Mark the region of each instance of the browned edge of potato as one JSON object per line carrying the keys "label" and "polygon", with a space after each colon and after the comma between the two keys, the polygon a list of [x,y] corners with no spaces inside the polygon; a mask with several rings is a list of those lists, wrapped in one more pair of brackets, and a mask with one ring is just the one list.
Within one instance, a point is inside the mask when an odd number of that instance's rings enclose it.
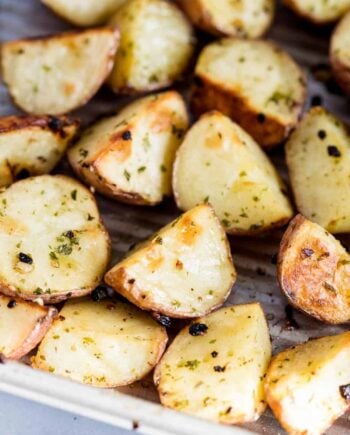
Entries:
{"label": "browned edge of potato", "polygon": [[330,62],[334,76],[339,85],[347,95],[350,95],[350,49],[349,45],[350,37],[350,10],[340,21],[332,33],[330,47]]}
{"label": "browned edge of potato", "polygon": [[[161,229],[148,240],[137,246],[127,256],[108,271],[105,275],[105,282],[119,293],[141,309],[158,313],[175,318],[192,318],[207,314],[222,305],[228,297],[236,278],[236,272],[232,259],[230,246],[224,230],[212,207],[207,204],[202,204],[188,211]],[[203,250],[204,240],[212,249]],[[201,264],[202,273],[194,272]]]}
{"label": "browned edge of potato", "polygon": [[[240,125],[244,129],[265,149],[270,149],[279,145],[285,141],[298,122],[302,112],[306,97],[306,78],[305,74],[291,57],[277,45],[271,41],[253,40],[249,43],[262,43],[270,47],[273,51],[278,52],[289,63],[294,66],[295,72],[298,71],[298,85],[302,91],[299,101],[294,99],[289,103],[291,108],[289,113],[293,113],[293,120],[290,121],[279,119],[274,115],[268,114],[258,107],[255,107],[250,99],[240,93],[241,90],[239,86],[235,89],[226,83],[218,81],[214,76],[210,77],[210,73],[206,73],[198,71],[199,67],[196,68],[193,85],[191,89],[190,106],[194,114],[198,117],[208,111],[216,110],[229,117]],[[205,47],[197,62],[197,66],[204,63],[204,59]],[[223,42],[231,40],[239,42],[239,39],[229,38],[224,38]],[[283,96],[283,92],[276,90],[276,94]],[[265,80],[269,80],[267,75]],[[200,68],[204,69],[204,65]]]}
{"label": "browned edge of potato", "polygon": [[[311,339],[308,341],[286,349],[273,357],[267,372],[264,384],[266,399],[274,414],[283,428],[290,434],[296,435],[315,434],[322,434],[331,426],[334,421],[348,410],[350,406],[350,368],[350,332],[345,332],[340,334]],[[335,430],[345,434],[347,425],[346,420]]]}
{"label": "browned edge of potato", "polygon": [[[111,239],[99,213],[96,199],[89,189],[72,177],[61,175],[43,175],[18,181],[0,193],[0,232],[3,236],[2,245],[7,254],[0,262],[0,292],[9,296],[17,296],[30,301],[39,300],[44,303],[57,303],[71,297],[75,298],[89,294],[102,280],[111,256]],[[41,212],[45,219],[37,219],[36,214]],[[39,229],[44,232],[41,237],[34,231]],[[73,219],[78,223],[78,227],[74,227]],[[92,251],[93,247],[97,250],[98,256]],[[22,228],[27,229],[24,237]],[[62,220],[60,212],[64,215]]]}
{"label": "browned edge of potato", "polygon": [[350,321],[350,299],[348,290],[350,279],[350,256],[345,249],[330,233],[320,226],[308,220],[301,215],[297,215],[290,223],[282,239],[278,256],[278,279],[281,290],[293,306],[318,320],[332,324],[344,323]]}
{"label": "browned edge of potato", "polygon": [[[27,301],[17,297],[13,298],[0,294],[0,355],[8,359],[18,360],[35,348],[42,339],[51,325],[53,320],[57,316],[57,311],[55,307],[42,306],[36,303]],[[5,343],[11,341],[11,344]]]}
{"label": "browned edge of potato", "polygon": [[[210,33],[216,36],[228,36],[254,38],[262,37],[266,33],[273,21],[275,10],[274,0],[261,1],[263,0],[251,2],[251,0],[247,0],[239,2],[234,2],[226,0],[227,6],[226,12],[231,7],[237,13],[237,17],[229,24],[229,19],[234,17],[223,16],[217,11],[214,17],[211,8],[215,1],[210,5],[204,0],[176,0],[181,9],[184,11],[194,25],[202,30]],[[247,4],[258,3],[250,18],[252,22],[255,20],[254,26],[249,24],[249,17],[243,16],[247,8],[252,7]],[[256,23],[259,8],[261,13],[267,15],[264,22]],[[238,16],[241,11],[242,18]],[[225,13],[224,8],[221,13]]]}
{"label": "browned edge of potato", "polygon": [[[68,31],[61,33],[2,42],[0,46],[0,67],[2,78],[15,105],[28,113],[38,115],[59,115],[67,113],[87,103],[97,92],[113,68],[115,54],[119,45],[120,35],[118,28],[114,27],[101,27],[92,29]],[[102,42],[103,37],[107,40],[95,48],[94,58],[98,63],[92,64],[92,53],[87,54],[91,48],[91,40]],[[76,85],[83,80],[85,86],[81,87]],[[57,47],[65,49],[65,56]]]}

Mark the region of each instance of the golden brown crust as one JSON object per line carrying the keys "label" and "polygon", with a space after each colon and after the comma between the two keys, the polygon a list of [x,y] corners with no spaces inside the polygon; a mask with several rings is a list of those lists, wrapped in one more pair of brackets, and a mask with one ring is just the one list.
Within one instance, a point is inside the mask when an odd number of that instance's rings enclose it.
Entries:
{"label": "golden brown crust", "polygon": [[[227,88],[223,85],[217,85],[206,77],[196,75],[196,84],[192,87],[191,98],[191,108],[195,115],[199,116],[208,111],[217,110],[228,116],[239,124],[264,148],[271,148],[283,142],[288,136],[290,132],[294,127],[295,123],[285,125],[273,117],[265,114],[261,114],[237,93]],[[303,105],[303,101],[297,105],[301,109]]]}
{"label": "golden brown crust", "polygon": [[350,296],[347,290],[349,278],[345,267],[350,261],[349,255],[327,231],[320,228],[321,234],[314,233],[315,225],[301,215],[297,215],[291,222],[281,241],[278,257],[278,279],[280,287],[291,304],[298,309],[322,321],[333,324],[343,323],[350,320]]}
{"label": "golden brown crust", "polygon": [[[102,33],[113,34],[114,38],[114,43],[111,47],[106,58],[104,71],[101,71],[100,76],[100,80],[96,80],[95,86],[91,87],[90,92],[85,97],[80,100],[78,104],[65,110],[54,111],[54,115],[60,115],[82,106],[86,104],[96,93],[113,68],[114,62],[115,54],[119,45],[120,35],[119,29],[115,27],[105,28],[99,28],[83,30],[69,31],[58,34],[20,39],[11,41],[7,41],[0,45],[0,72],[7,87],[8,87],[11,99],[16,106],[29,113],[32,113],[32,111],[27,110],[15,95],[11,91],[12,84],[4,78],[4,71],[5,67],[4,62],[4,50],[11,50],[11,46],[15,47],[19,44],[23,47],[18,50],[22,50],[25,44],[31,45],[36,43],[41,44],[45,43],[47,41],[61,39],[66,39],[69,46],[71,43],[70,39],[75,36],[85,35],[89,38],[89,34]],[[66,90],[69,94],[69,89]]]}
{"label": "golden brown crust", "polygon": [[75,131],[80,126],[80,120],[65,115],[59,116],[41,116],[27,115],[19,116],[13,115],[1,118],[0,119],[0,134],[2,134],[23,129],[38,128],[49,131],[63,138]]}

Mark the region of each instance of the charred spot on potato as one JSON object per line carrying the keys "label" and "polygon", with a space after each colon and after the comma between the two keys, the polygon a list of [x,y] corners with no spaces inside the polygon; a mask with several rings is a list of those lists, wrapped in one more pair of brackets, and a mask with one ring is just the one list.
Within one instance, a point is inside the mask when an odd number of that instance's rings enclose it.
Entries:
{"label": "charred spot on potato", "polygon": [[319,129],[318,134],[319,139],[324,140],[327,136],[327,134],[325,130],[320,130]]}
{"label": "charred spot on potato", "polygon": [[301,252],[301,255],[303,259],[311,257],[314,253],[314,250],[313,250],[309,248],[303,248]]}
{"label": "charred spot on potato", "polygon": [[92,291],[91,296],[92,300],[96,302],[99,302],[107,298],[108,298],[108,291],[106,287],[101,285],[102,286],[95,287],[97,288]]}
{"label": "charred spot on potato", "polygon": [[28,264],[33,264],[33,260],[30,254],[26,254],[22,252],[21,251],[18,255],[18,258],[20,262]]}
{"label": "charred spot on potato", "polygon": [[206,334],[208,329],[208,327],[206,324],[202,323],[194,323],[189,327],[189,331],[190,335],[195,336],[201,336]]}
{"label": "charred spot on potato", "polygon": [[11,309],[15,307],[16,307],[17,304],[15,300],[10,300],[7,305],[8,308]]}
{"label": "charred spot on potato", "polygon": [[337,294],[337,290],[332,285],[327,282],[324,282],[323,285],[326,290],[334,294],[335,295]]}
{"label": "charred spot on potato", "polygon": [[266,117],[263,113],[259,113],[257,116],[257,118],[258,122],[262,124],[263,123],[266,121]]}
{"label": "charred spot on potato", "polygon": [[339,387],[339,390],[341,395],[346,401],[350,402],[350,384],[346,384],[348,385],[343,385]]}
{"label": "charred spot on potato", "polygon": [[122,139],[126,141],[128,141],[132,139],[132,135],[130,130],[128,130],[122,133]]}
{"label": "charred spot on potato", "polygon": [[328,155],[332,157],[341,157],[341,153],[339,149],[334,145],[329,145],[327,148]]}

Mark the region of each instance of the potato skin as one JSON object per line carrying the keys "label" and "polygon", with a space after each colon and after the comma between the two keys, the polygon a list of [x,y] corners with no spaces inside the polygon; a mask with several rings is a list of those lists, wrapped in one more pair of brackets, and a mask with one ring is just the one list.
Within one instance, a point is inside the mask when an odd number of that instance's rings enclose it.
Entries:
{"label": "potato skin", "polygon": [[41,175],[50,172],[62,156],[76,134],[80,123],[78,120],[65,116],[58,117],[46,116],[7,116],[0,119],[0,153],[2,157],[0,159],[0,187],[5,187],[11,184],[18,179],[24,178],[33,175]]}
{"label": "potato skin", "polygon": [[[175,158],[175,153],[189,124],[187,110],[182,96],[177,91],[169,91],[141,98],[126,106],[114,116],[105,119],[92,125],[87,129],[86,140],[83,132],[81,139],[68,151],[68,158],[72,167],[79,177],[98,191],[108,197],[128,204],[152,206],[158,204],[166,197],[171,195],[171,178],[173,162]],[[112,160],[114,171],[107,170],[105,166],[111,166]],[[145,137],[149,145],[145,146]]]}
{"label": "potato skin", "polygon": [[[138,246],[105,274],[105,282],[117,292],[141,309],[158,313],[175,318],[192,318],[207,314],[222,305],[230,294],[232,286],[236,279],[236,272],[232,259],[230,246],[223,229],[211,206],[206,204],[197,206],[163,228],[150,239]],[[216,251],[214,255],[216,265],[207,277],[211,282],[215,281],[209,291],[211,298],[207,299],[208,283],[191,271],[198,263],[198,259],[194,259],[193,251],[197,250],[200,243],[203,247],[203,239],[210,243]],[[181,290],[176,295],[172,282],[176,279]],[[212,240],[208,241],[206,231],[212,236]],[[144,275],[152,278],[149,282],[144,280]],[[156,287],[152,282],[154,279],[159,283]]]}
{"label": "potato skin", "polygon": [[250,105],[248,101],[244,101],[241,96],[212,82],[207,78],[196,76],[195,82],[191,92],[191,109],[196,116],[199,116],[206,112],[214,109],[235,120],[246,130],[250,133],[253,138],[266,149],[272,148],[286,139],[294,126],[290,125],[286,127],[282,125],[272,117],[264,115],[264,122],[259,121],[259,113]]}
{"label": "potato skin", "polygon": [[350,24],[350,12],[348,12],[338,24],[333,33],[331,38],[330,53],[330,62],[334,76],[339,85],[347,95],[350,95],[350,49],[346,50],[350,36],[350,32],[349,28]]}
{"label": "potato skin", "polygon": [[[64,114],[86,104],[99,89],[113,67],[115,53],[119,45],[120,34],[118,28],[97,28],[86,30],[65,32],[60,34],[28,38],[4,42],[0,48],[1,55],[0,62],[1,73],[10,95],[14,103],[27,113],[39,115],[59,115]],[[92,39],[96,42],[101,42],[103,37],[107,39],[97,48],[106,50],[96,54],[103,54],[104,58],[100,58],[94,74],[81,76],[86,70],[86,66],[91,67],[88,63],[91,58],[85,54],[82,48],[88,50],[89,45],[83,42]],[[29,64],[33,57],[40,58],[44,62],[50,62],[50,66],[38,63]],[[61,53],[57,46],[66,50],[65,56],[69,58],[66,66],[63,62]],[[34,79],[40,81],[40,77],[46,86],[45,90],[40,90],[38,84]],[[77,82],[82,79],[86,81],[85,86],[78,89]],[[57,75],[52,79],[56,71],[61,67],[63,71],[62,75]],[[23,72],[24,57],[28,68]],[[79,80],[76,71],[80,71]],[[72,57],[75,63],[72,68]],[[77,58],[80,63],[77,68]],[[82,61],[86,62],[82,68]],[[85,56],[81,56],[82,52]],[[44,72],[46,76],[42,76]]]}
{"label": "potato skin", "polygon": [[47,0],[41,0],[43,4],[44,4],[52,10],[59,16],[75,25],[84,27],[100,25],[106,22],[111,14],[127,0]]}
{"label": "potato skin", "polygon": [[[263,385],[263,381],[271,356],[271,346],[267,321],[259,303],[239,305],[226,306],[204,317],[197,319],[180,331],[170,345],[155,370],[154,378],[163,406],[223,424],[238,424],[257,420],[266,408]],[[192,330],[200,325],[207,328],[198,334]]]}
{"label": "potato skin", "polygon": [[340,386],[346,386],[349,379],[350,333],[346,332],[341,334],[316,338],[289,348],[279,353],[272,358],[264,383],[265,394],[267,402],[281,425],[289,434],[298,435],[314,435],[324,433],[332,424],[335,420],[348,410],[350,405],[340,391]]}
{"label": "potato skin", "polygon": [[[216,36],[233,36],[242,37],[240,36],[255,38],[263,36],[271,25],[274,15],[274,4],[272,0],[265,3],[268,3],[271,9],[269,16],[264,25],[257,29],[246,29],[246,24],[244,21],[237,19],[237,24],[234,29],[229,30],[229,29],[225,27],[224,23],[220,23],[219,20],[214,20],[214,18],[210,12],[210,6],[208,10],[205,0],[177,0],[177,2],[181,8],[189,17],[195,26]],[[262,3],[260,8],[263,8]]]}
{"label": "potato skin", "polygon": [[[18,360],[28,353],[40,343],[53,321],[57,314],[56,308],[52,307],[45,307],[33,302],[25,301],[22,299],[16,297],[10,298],[4,295],[0,295],[1,311],[2,312],[1,316],[4,317],[13,315],[13,321],[10,316],[10,322],[7,326],[12,329],[10,333],[12,335],[14,330],[18,329],[19,336],[22,335],[22,341],[18,343],[12,351],[0,351],[0,355],[12,360]],[[1,338],[3,334],[6,334],[6,329],[0,331],[0,349],[2,340]],[[20,319],[21,315],[26,315],[26,317],[21,323]],[[34,321],[35,323],[34,327],[30,330],[30,323]],[[2,310],[12,310],[7,313],[3,313]],[[20,316],[17,313],[20,308],[21,312]],[[9,308],[11,303],[14,308]]]}
{"label": "potato skin", "polygon": [[[344,13],[344,7],[337,13],[332,13],[328,16],[318,17],[314,14],[300,7],[300,0],[283,0],[283,4],[288,7],[301,17],[311,22],[316,25],[326,25],[338,20]],[[314,3],[322,3],[318,0],[314,0]],[[350,8],[350,1],[348,1],[348,8]],[[324,6],[327,8],[332,6]]]}
{"label": "potato skin", "polygon": [[320,226],[309,221],[301,215],[297,215],[290,223],[282,239],[278,256],[278,279],[280,287],[290,303],[296,308],[321,321],[333,324],[348,322],[350,318],[350,300],[347,289],[350,282],[350,256],[336,239]]}
{"label": "potato skin", "polygon": [[128,304],[108,298],[98,301],[84,298],[79,300],[71,300],[65,304],[41,343],[36,354],[31,360],[33,367],[63,376],[82,383],[102,388],[110,388],[127,385],[141,379],[148,374],[159,361],[165,349],[168,338],[165,328],[156,322],[147,314]]}
{"label": "potato skin", "polygon": [[[209,75],[204,74],[197,70],[195,72],[194,83],[191,89],[190,106],[194,114],[198,117],[208,111],[217,110],[238,123],[265,149],[270,149],[280,144],[287,138],[299,119],[306,97],[306,90],[305,86],[306,80],[305,74],[300,70],[300,85],[303,89],[302,96],[299,101],[293,103],[293,111],[298,114],[294,122],[282,122],[269,114],[263,113],[258,108],[254,107],[248,99],[239,93],[239,89],[234,90],[224,83],[218,83],[211,79]],[[275,50],[279,48],[273,43],[269,41],[265,43]],[[222,41],[229,41],[229,39],[225,39]]]}
{"label": "potato skin", "polygon": [[[11,189],[18,189],[26,184],[37,183],[42,182],[45,189],[56,181],[63,184],[69,185],[79,193],[78,189],[86,195],[90,199],[91,203],[95,209],[92,213],[96,213],[96,217],[91,216],[93,222],[96,227],[94,227],[96,239],[101,242],[102,237],[104,246],[100,246],[101,251],[105,249],[105,252],[100,252],[101,260],[104,253],[104,261],[99,260],[99,266],[104,270],[94,270],[98,274],[99,280],[96,279],[97,277],[86,286],[82,288],[72,288],[59,291],[39,292],[35,292],[21,289],[18,285],[14,285],[13,279],[4,276],[3,271],[0,281],[0,290],[3,294],[13,297],[19,296],[28,301],[34,301],[38,299],[45,303],[57,303],[65,300],[71,297],[80,297],[88,294],[99,284],[102,279],[104,271],[108,264],[111,254],[111,242],[110,237],[98,213],[96,199],[89,190],[76,180],[64,175],[43,175],[39,177],[31,177],[27,179],[19,181],[11,186],[1,194],[5,195]],[[0,223],[4,226],[5,230],[12,232],[12,234],[16,235],[10,226],[13,225],[16,229],[16,223],[14,219],[9,223],[9,229],[7,230],[6,223],[1,222],[0,218]],[[54,266],[50,263],[51,270],[55,270],[57,266]],[[18,232],[21,234],[21,227],[19,226]],[[34,242],[40,243],[40,238]],[[12,270],[15,270],[15,266],[13,263]],[[26,279],[30,281],[31,277]],[[35,198],[39,201],[42,199]],[[18,252],[17,246],[15,251]],[[90,221],[88,216],[87,221]]]}
{"label": "potato skin", "polygon": [[[186,16],[174,3],[163,0],[130,0],[117,10],[116,14],[111,19],[109,24],[120,29],[121,35],[120,46],[116,54],[114,67],[106,82],[115,93],[128,95],[141,94],[166,88],[177,80],[181,79],[188,65],[193,53],[194,38],[192,28]],[[162,39],[162,44],[158,43]]]}

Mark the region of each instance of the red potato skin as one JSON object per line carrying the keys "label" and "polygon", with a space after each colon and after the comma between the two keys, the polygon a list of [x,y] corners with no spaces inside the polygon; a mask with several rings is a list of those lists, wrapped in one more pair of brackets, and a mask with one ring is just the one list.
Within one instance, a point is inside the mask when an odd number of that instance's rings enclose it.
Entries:
{"label": "red potato skin", "polygon": [[[22,345],[8,355],[4,355],[7,359],[18,360],[27,354],[39,344],[49,328],[57,314],[57,309],[53,307],[46,307],[40,306],[36,303],[26,302],[27,304],[31,304],[36,310],[41,309],[42,311],[42,316],[37,322],[34,328],[22,344]],[[20,301],[18,298],[14,300]]]}
{"label": "red potato skin", "polygon": [[278,279],[281,290],[294,307],[321,321],[332,324],[344,323],[350,321],[350,295],[342,294],[342,286],[347,286],[344,282],[347,276],[339,272],[339,264],[346,258],[350,259],[344,248],[344,255],[340,255],[336,240],[324,230],[324,238],[316,237],[311,233],[313,224],[301,215],[297,215],[290,223],[282,239],[278,256]]}
{"label": "red potato skin", "polygon": [[[270,149],[282,143],[289,135],[291,131],[295,126],[295,123],[284,125],[276,119],[270,116],[264,114],[263,117],[245,100],[238,94],[227,88],[223,85],[219,86],[207,78],[197,74],[195,78],[195,83],[192,87],[190,105],[194,114],[198,117],[204,113],[213,110],[217,110],[230,118],[236,122],[252,136],[263,149]],[[304,103],[304,99],[297,106],[300,113]]]}

